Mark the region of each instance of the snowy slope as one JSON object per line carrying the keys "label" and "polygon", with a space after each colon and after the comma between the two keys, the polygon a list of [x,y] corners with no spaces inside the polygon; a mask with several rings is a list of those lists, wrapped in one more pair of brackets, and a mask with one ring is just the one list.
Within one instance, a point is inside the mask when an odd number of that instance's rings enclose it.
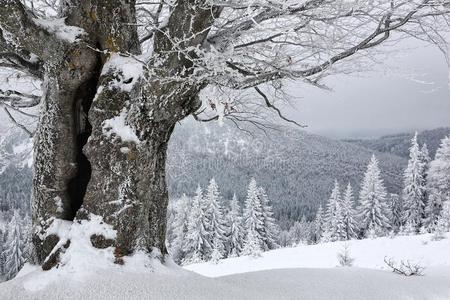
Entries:
{"label": "snowy slope", "polygon": [[265,270],[291,268],[332,268],[339,266],[337,254],[342,252],[345,244],[349,247],[350,255],[354,260],[353,266],[357,267],[384,270],[388,269],[384,262],[384,257],[391,258],[397,261],[406,260],[419,263],[427,268],[445,266],[450,268],[450,234],[447,234],[447,238],[439,241],[431,241],[431,234],[411,236],[398,236],[393,238],[385,237],[373,239],[353,240],[346,242],[340,242],[324,243],[316,245],[304,245],[291,248],[286,248],[274,250],[263,253],[261,258],[240,257],[225,259],[217,265],[206,263],[190,265],[184,268],[209,277],[217,277],[232,274]]}
{"label": "snowy slope", "polygon": [[325,300],[450,300],[450,268],[432,268],[427,276],[406,278],[389,272],[365,269],[351,268],[319,269],[291,269],[273,270],[241,274],[217,278],[209,278],[183,270],[163,267],[153,272],[128,272],[115,269],[98,271],[77,279],[63,276],[45,286],[36,287],[34,283],[42,272],[34,272],[0,285],[0,299],[5,300],[41,300],[64,300],[69,299],[98,300],[109,299],[113,300],[132,299],[172,300],[193,299],[218,300],[243,299],[247,300],[284,299]]}
{"label": "snowy slope", "polygon": [[[186,299],[247,299],[357,300],[450,300],[450,233],[445,240],[430,243],[428,235],[407,237],[383,238],[350,242],[350,248],[356,267],[337,267],[336,253],[340,251],[343,243],[339,242],[312,246],[301,246],[289,249],[280,249],[265,253],[261,258],[253,259],[246,257],[224,260],[218,265],[205,264],[195,265],[182,269],[170,262],[164,265],[140,255],[127,259],[124,267],[112,263],[109,250],[80,249],[69,255],[75,260],[62,267],[45,272],[29,265],[13,280],[0,284],[0,299],[5,300],[45,299],[52,300],[81,299],[85,300],[120,299],[153,299],[157,300]],[[395,258],[420,260],[427,268],[424,276],[404,277],[382,269],[382,260],[385,254]],[[185,269],[190,269],[212,277],[205,277]],[[240,273],[226,276],[220,275]]]}

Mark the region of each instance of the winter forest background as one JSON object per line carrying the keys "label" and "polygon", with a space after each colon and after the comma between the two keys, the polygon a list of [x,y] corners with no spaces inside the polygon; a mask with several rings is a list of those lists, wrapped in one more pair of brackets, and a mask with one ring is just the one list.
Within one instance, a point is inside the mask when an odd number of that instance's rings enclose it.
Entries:
{"label": "winter forest background", "polygon": [[[216,262],[222,258],[244,255],[258,256],[261,252],[275,248],[342,240],[372,238],[378,236],[407,235],[431,231],[438,240],[449,227],[450,217],[448,177],[450,173],[450,128],[445,128],[387,136],[377,139],[353,140],[335,140],[307,133],[300,129],[283,128],[283,133],[254,131],[250,134],[229,124],[200,124],[187,120],[176,131],[169,150],[169,188],[171,199],[169,209],[167,243],[174,260],[183,265],[204,261]],[[29,225],[32,141],[16,127],[2,134],[0,150],[0,246],[1,274],[3,281],[14,277],[24,262]]]}

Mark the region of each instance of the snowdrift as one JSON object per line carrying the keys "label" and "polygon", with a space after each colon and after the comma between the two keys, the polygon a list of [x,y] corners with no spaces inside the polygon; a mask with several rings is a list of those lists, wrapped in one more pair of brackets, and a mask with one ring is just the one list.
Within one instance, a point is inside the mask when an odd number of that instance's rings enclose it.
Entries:
{"label": "snowdrift", "polygon": [[[349,242],[351,254],[355,261],[356,267],[335,267],[337,263],[336,255],[341,249],[344,243],[340,242],[311,246],[301,246],[289,249],[280,249],[265,253],[259,258],[242,257],[224,260],[216,266],[209,263],[193,265],[183,269],[170,262],[164,265],[143,255],[137,255],[127,260],[125,266],[114,265],[106,262],[108,255],[100,254],[96,257],[99,264],[95,265],[91,257],[77,256],[77,264],[70,264],[45,272],[35,267],[26,266],[14,280],[0,284],[0,300],[25,299],[63,300],[68,299],[98,300],[107,299],[274,299],[350,300],[355,299],[376,300],[450,300],[450,237],[441,241],[430,241],[430,234],[410,237],[384,238]],[[406,277],[398,275],[386,270],[376,270],[367,268],[382,268],[380,260],[387,254],[397,259],[421,259],[426,268],[424,276]],[[185,269],[190,269],[213,277],[206,277]],[[240,273],[226,276],[219,276],[233,272]],[[93,256],[93,253],[86,252],[85,256]],[[257,272],[248,272],[257,269],[262,270]]]}

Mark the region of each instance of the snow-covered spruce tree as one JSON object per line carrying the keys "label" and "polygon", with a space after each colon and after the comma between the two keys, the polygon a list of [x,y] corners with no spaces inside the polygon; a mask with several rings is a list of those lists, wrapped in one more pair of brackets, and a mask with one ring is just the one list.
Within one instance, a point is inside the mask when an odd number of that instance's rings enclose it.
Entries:
{"label": "snow-covered spruce tree", "polygon": [[389,213],[390,225],[394,233],[398,233],[400,229],[404,224],[404,211],[403,202],[400,196],[397,194],[393,193],[389,195],[388,204],[390,215]]}
{"label": "snow-covered spruce tree", "polygon": [[289,230],[289,245],[307,244],[311,244],[316,242],[316,237],[315,226],[314,222],[307,221],[306,217],[307,216],[303,215],[299,223],[297,220]]}
{"label": "snow-covered spruce tree", "polygon": [[342,209],[341,204],[342,200],[341,195],[339,184],[337,180],[335,180],[334,187],[332,191],[327,205],[326,218],[326,230],[328,234],[331,241],[341,240],[345,238],[346,235]]}
{"label": "snow-covered spruce tree", "polygon": [[[262,206],[261,199],[258,194],[258,187],[255,179],[253,177],[250,181],[247,191],[247,195],[244,209],[243,213],[245,234],[244,243],[244,248],[251,249],[258,248],[257,252],[262,250],[264,238],[263,235],[264,229],[263,214],[263,210]],[[248,255],[248,251],[246,253],[245,255]]]}
{"label": "snow-covered spruce tree", "polygon": [[244,246],[242,251],[242,255],[252,256],[253,257],[257,257],[261,255],[262,251],[262,249],[261,240],[257,231],[253,228],[249,228],[247,231],[247,234],[244,242]]}
{"label": "snow-covered spruce tree", "polygon": [[426,166],[423,160],[417,140],[417,131],[411,141],[408,165],[404,173],[404,186],[402,194],[405,210],[405,220],[413,225],[418,233],[423,224],[423,219],[425,211],[425,184],[424,171]]}
{"label": "snow-covered spruce tree", "polygon": [[424,222],[426,226],[429,231],[433,231],[435,226],[437,225],[438,220],[443,208],[443,195],[439,192],[435,190],[431,190],[428,196],[427,207],[426,205],[425,212],[426,218]]}
{"label": "snow-covered spruce tree", "polygon": [[[220,252],[221,256],[223,256],[225,251],[226,231],[225,222],[219,189],[217,184],[214,178],[212,178],[208,186],[206,194],[204,198],[205,208],[206,227],[205,228],[208,235],[210,245],[214,245],[215,250]],[[211,258],[211,253],[208,253],[208,257]]]}
{"label": "snow-covered spruce tree", "polygon": [[323,234],[326,229],[326,224],[325,219],[326,221],[325,213],[322,207],[322,205],[320,205],[316,213],[316,216],[314,222],[314,240],[316,243],[320,242],[321,239]]}
{"label": "snow-covered spruce tree", "polygon": [[189,198],[184,194],[175,204],[175,215],[173,227],[174,233],[173,231],[174,238],[172,242],[171,249],[171,255],[175,262],[180,263],[183,259],[186,254],[184,247],[185,242],[188,231],[188,222],[189,212],[191,208],[191,202]]}
{"label": "snow-covered spruce tree", "polygon": [[234,257],[239,256],[242,250],[243,246],[244,230],[243,225],[242,214],[241,210],[236,194],[234,194],[231,202],[230,203],[230,210],[228,213],[226,218],[228,226],[227,248],[228,252],[228,257]]}
{"label": "snow-covered spruce tree", "polygon": [[262,211],[262,215],[263,229],[261,233],[263,241],[263,250],[265,251],[277,248],[278,246],[276,239],[280,230],[279,229],[273,216],[274,215],[272,207],[269,199],[263,187],[258,187],[257,193],[260,200]]}
{"label": "snow-covered spruce tree", "polygon": [[7,248],[5,252],[5,263],[4,270],[7,280],[13,278],[20,270],[24,263],[23,251],[24,247],[23,242],[23,237],[21,227],[21,222],[20,217],[16,209],[12,218],[9,224],[9,233],[7,241]]}
{"label": "snow-covered spruce tree", "polygon": [[434,238],[436,239],[440,239],[444,238],[445,233],[450,231],[450,201],[446,201],[443,206],[442,212],[441,213],[438,218],[438,219],[434,228],[434,234],[435,232]]}
{"label": "snow-covered spruce tree", "polygon": [[5,279],[5,267],[6,259],[7,241],[8,243],[7,237],[8,233],[6,229],[6,228],[3,230],[0,229],[0,282],[4,281]]}
{"label": "snow-covered spruce tree", "polygon": [[344,227],[345,237],[343,237],[347,240],[357,237],[358,225],[356,219],[356,211],[354,207],[354,203],[353,188],[349,182],[342,198],[341,207],[341,211],[342,219]]}
{"label": "snow-covered spruce tree", "polygon": [[380,236],[385,234],[390,227],[388,218],[389,214],[389,209],[386,203],[386,199],[387,193],[381,177],[381,172],[378,166],[378,161],[374,154],[372,157],[368,165],[366,173],[365,173],[361,187],[359,198],[360,203],[359,212],[359,217],[362,233],[367,236]]}
{"label": "snow-covered spruce tree", "polygon": [[212,244],[212,248],[211,257],[210,261],[215,264],[217,264],[222,257],[223,259],[223,253],[224,249],[223,245],[223,241],[219,240],[220,239],[216,236],[215,236]]}
{"label": "snow-covered spruce tree", "polygon": [[211,246],[209,235],[206,229],[207,225],[207,221],[205,212],[206,210],[206,205],[204,201],[202,189],[198,185],[196,192],[196,194],[193,199],[187,222],[188,226],[185,240],[183,248],[185,255],[184,259],[182,260],[182,264],[191,264],[206,261],[212,250],[212,244]]}
{"label": "snow-covered spruce tree", "polygon": [[427,175],[428,201],[426,209],[426,214],[427,218],[426,222],[428,227],[432,228],[436,224],[442,209],[443,202],[450,200],[450,137],[445,137],[441,142],[440,146],[437,150],[434,160],[430,164],[429,170]]}
{"label": "snow-covered spruce tree", "polygon": [[[35,136],[32,210],[34,261],[48,269],[59,263],[60,250],[54,248],[57,244],[70,248],[70,243],[59,243],[61,236],[47,233],[54,220],[88,220],[96,214],[117,231],[116,239],[107,240],[102,234],[92,235],[92,246],[99,247],[113,246],[116,258],[141,250],[165,256],[166,213],[168,202],[165,169],[167,145],[176,123],[190,115],[202,121],[226,118],[259,122],[262,118],[253,118],[264,107],[275,114],[279,113],[265,89],[282,87],[282,80],[297,78],[302,82],[317,85],[327,75],[358,66],[368,66],[364,62],[371,49],[390,39],[392,32],[398,30],[439,42],[440,35],[430,36],[430,32],[438,32],[448,15],[449,0],[399,0],[392,6],[390,0],[372,1],[331,1],[315,0],[282,2],[266,1],[179,0],[171,1],[74,0],[40,1],[0,0],[0,67],[16,70],[35,84],[41,84],[42,92],[31,94],[12,88],[0,91],[1,99],[8,111],[40,105],[40,115]],[[129,180],[129,206],[118,203],[119,187],[125,180]],[[233,102],[223,95],[241,94],[245,92],[254,99],[236,97]],[[214,90],[213,101],[205,95]],[[351,57],[361,60],[358,64],[351,62]]]}
{"label": "snow-covered spruce tree", "polygon": [[[428,145],[424,142],[421,149],[420,147],[420,154],[419,158],[423,165],[423,176],[422,174],[425,184],[426,187],[428,183],[428,172],[430,168],[431,159],[430,155],[430,151],[428,149]],[[428,197],[428,191],[429,190],[425,189],[424,201],[426,204]]]}

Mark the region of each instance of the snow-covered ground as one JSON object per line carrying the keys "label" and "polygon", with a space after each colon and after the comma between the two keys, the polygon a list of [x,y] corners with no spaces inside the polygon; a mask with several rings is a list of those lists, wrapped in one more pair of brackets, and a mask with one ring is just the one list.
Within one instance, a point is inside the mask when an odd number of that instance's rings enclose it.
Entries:
{"label": "snow-covered ground", "polygon": [[[183,269],[171,263],[164,265],[140,255],[127,259],[125,267],[107,263],[108,255],[100,254],[96,258],[99,263],[94,267],[95,262],[87,257],[85,261],[91,264],[69,264],[60,268],[45,272],[33,267],[27,266],[16,279],[0,284],[0,300],[25,299],[43,299],[47,300],[60,299],[201,299],[275,299],[350,300],[355,299],[376,300],[450,300],[450,234],[444,240],[430,242],[430,234],[410,237],[385,238],[349,242],[351,254],[356,267],[334,267],[338,264],[336,256],[342,249],[344,243],[340,242],[311,246],[301,246],[289,249],[281,249],[264,253],[262,257],[254,259],[246,257],[226,259],[216,266],[208,263],[189,266]],[[420,260],[426,268],[424,276],[404,277],[385,270],[373,270],[383,268],[383,259],[385,255],[398,259]],[[215,278],[203,276],[185,269],[190,269]],[[220,275],[240,273],[226,276]]]}
{"label": "snow-covered ground", "polygon": [[393,238],[385,237],[373,239],[355,240],[344,242],[323,243],[316,245],[305,245],[292,248],[285,248],[264,252],[260,258],[242,257],[224,259],[218,264],[206,263],[190,265],[184,268],[209,277],[215,277],[247,272],[276,269],[295,268],[333,268],[339,266],[337,254],[343,251],[346,243],[351,256],[354,260],[353,265],[354,267],[384,270],[388,269],[383,258],[391,258],[397,261],[406,260],[417,263],[427,268],[438,266],[450,266],[450,234],[447,234],[447,238],[439,241],[431,241],[432,234],[424,234],[412,236],[398,236]]}

